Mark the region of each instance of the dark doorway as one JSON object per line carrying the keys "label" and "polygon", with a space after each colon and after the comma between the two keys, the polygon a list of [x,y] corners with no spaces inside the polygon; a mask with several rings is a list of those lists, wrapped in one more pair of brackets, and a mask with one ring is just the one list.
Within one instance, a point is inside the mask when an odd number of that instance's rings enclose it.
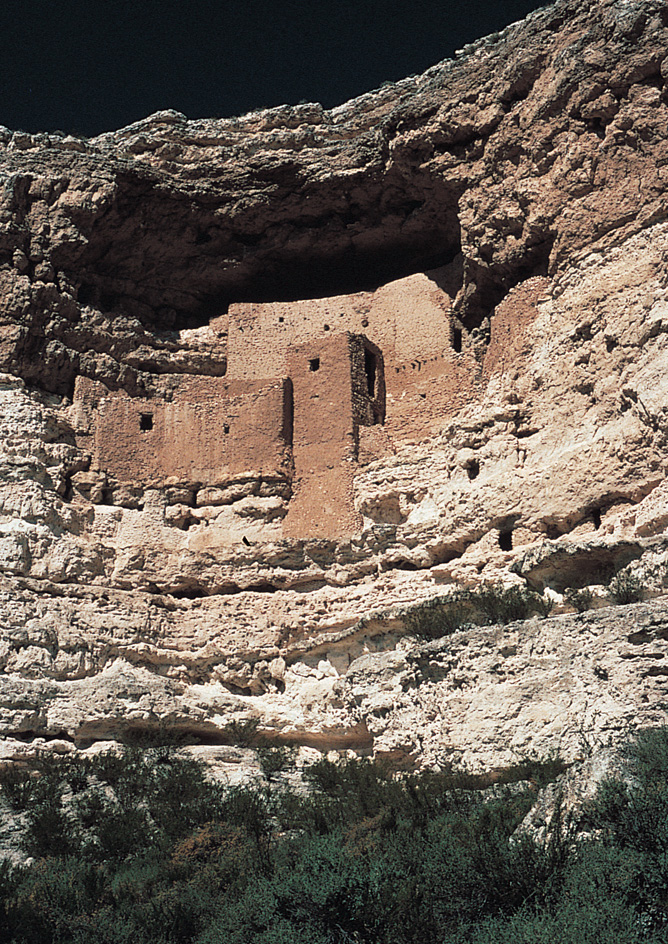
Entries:
{"label": "dark doorway", "polygon": [[512,534],[512,530],[506,530],[504,531],[500,531],[499,536],[499,547],[504,551],[511,551],[513,547]]}

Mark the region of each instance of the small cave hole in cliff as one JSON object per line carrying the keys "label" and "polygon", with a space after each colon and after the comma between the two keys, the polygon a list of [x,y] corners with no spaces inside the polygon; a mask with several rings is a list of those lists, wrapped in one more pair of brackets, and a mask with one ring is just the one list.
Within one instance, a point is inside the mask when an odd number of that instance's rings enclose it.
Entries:
{"label": "small cave hole in cliff", "polygon": [[367,348],[365,348],[364,355],[364,365],[366,377],[368,395],[373,398],[375,396],[376,380],[377,367],[376,366],[376,357],[374,353]]}
{"label": "small cave hole in cliff", "polygon": [[[470,461],[466,469],[469,480],[474,480],[478,476],[480,469],[479,461],[476,459]],[[512,537],[511,542],[512,544]]]}
{"label": "small cave hole in cliff", "polygon": [[223,423],[223,432],[224,434],[228,434],[230,430],[230,428],[229,424],[225,423],[224,425]]}
{"label": "small cave hole in cliff", "polygon": [[318,371],[320,368],[320,358],[316,357],[309,360],[309,370],[312,372]]}
{"label": "small cave hole in cliff", "polygon": [[140,431],[149,431],[153,429],[153,414],[147,413],[141,413],[140,416]]}
{"label": "small cave hole in cliff", "polygon": [[462,329],[455,327],[452,334],[452,347],[455,353],[461,353],[462,349]]}
{"label": "small cave hole in cliff", "polygon": [[512,534],[512,530],[504,530],[499,532],[499,546],[502,551],[511,551],[513,547]]}
{"label": "small cave hole in cliff", "polygon": [[598,507],[591,510],[592,521],[593,520],[594,527],[597,531],[600,527],[601,523],[601,511]]}

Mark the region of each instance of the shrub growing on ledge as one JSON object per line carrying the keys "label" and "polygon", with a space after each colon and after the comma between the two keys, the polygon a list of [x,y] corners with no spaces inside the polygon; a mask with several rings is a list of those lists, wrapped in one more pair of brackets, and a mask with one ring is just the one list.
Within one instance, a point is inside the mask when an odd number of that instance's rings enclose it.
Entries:
{"label": "shrub growing on ledge", "polygon": [[446,597],[435,597],[406,612],[403,618],[408,634],[420,639],[429,640],[443,637],[452,634],[470,622],[470,608],[466,606],[470,595],[465,591]]}
{"label": "shrub growing on ledge", "polygon": [[566,592],[566,598],[569,604],[579,613],[583,613],[591,608],[593,601],[593,592],[588,588],[579,589],[569,588]]}
{"label": "shrub growing on ledge", "polygon": [[486,584],[477,589],[459,591],[446,597],[435,597],[409,610],[403,617],[408,633],[418,639],[429,640],[447,636],[471,623],[486,625],[507,623],[527,619],[533,615],[547,617],[554,604],[549,598],[519,586],[504,587],[498,584]]}
{"label": "shrub growing on ledge", "polygon": [[486,584],[472,592],[472,601],[474,606],[483,617],[483,621],[489,624],[499,623],[503,624],[526,619],[535,614],[546,617],[551,609],[551,601],[534,592],[518,586],[504,587],[497,584]]}
{"label": "shrub growing on ledge", "polygon": [[628,572],[620,572],[611,580],[608,586],[608,591],[609,595],[616,604],[621,605],[629,604],[638,602],[643,599],[645,591],[644,587],[640,578]]}

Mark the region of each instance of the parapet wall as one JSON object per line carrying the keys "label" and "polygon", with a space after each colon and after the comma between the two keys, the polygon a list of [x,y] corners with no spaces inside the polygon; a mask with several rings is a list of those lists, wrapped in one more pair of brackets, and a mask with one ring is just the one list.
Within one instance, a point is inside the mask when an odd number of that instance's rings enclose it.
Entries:
{"label": "parapet wall", "polygon": [[228,374],[229,378],[252,379],[278,375],[282,372],[283,352],[290,346],[344,332],[364,335],[381,349],[387,362],[402,362],[415,358],[426,358],[439,351],[452,346],[452,329],[449,315],[453,298],[430,276],[419,273],[383,286],[375,291],[316,299],[266,303],[239,303],[231,305],[229,311]]}
{"label": "parapet wall", "polygon": [[80,403],[80,444],[92,453],[92,468],[105,472],[119,482],[140,482],[145,486],[159,486],[179,482],[215,485],[240,472],[274,475],[285,471],[290,465],[290,451],[292,400],[290,382],[285,379],[262,383],[250,382],[229,383],[222,378],[179,376],[173,398],[132,398],[122,392],[110,392],[104,385],[79,378],[74,399]]}
{"label": "parapet wall", "polygon": [[228,376],[241,379],[257,379],[286,371],[286,351],[308,344],[315,345],[328,338],[348,332],[365,337],[384,362],[383,414],[359,421],[363,426],[373,422],[386,422],[389,434],[399,439],[421,436],[437,428],[470,397],[479,374],[479,365],[452,311],[455,281],[450,266],[428,273],[419,273],[383,286],[373,292],[289,302],[232,304],[229,311]]}

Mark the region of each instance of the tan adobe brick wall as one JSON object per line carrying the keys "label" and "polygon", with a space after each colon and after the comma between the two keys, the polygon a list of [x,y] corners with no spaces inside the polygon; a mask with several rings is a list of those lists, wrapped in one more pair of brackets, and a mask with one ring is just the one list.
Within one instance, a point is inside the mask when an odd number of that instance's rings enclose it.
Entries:
{"label": "tan adobe brick wall", "polygon": [[228,377],[258,378],[279,372],[292,373],[284,358],[288,348],[325,339],[346,331],[364,336],[379,349],[383,359],[386,394],[384,417],[388,430],[395,439],[415,438],[436,430],[473,395],[481,368],[467,346],[458,354],[453,348],[452,290],[447,268],[428,274],[420,273],[388,284],[372,292],[326,298],[261,304],[231,304],[229,314]]}
{"label": "tan adobe brick wall", "polygon": [[425,359],[451,346],[451,328],[449,314],[453,300],[431,277],[420,273],[388,284],[373,292],[289,302],[231,304],[229,311],[228,377],[242,379],[260,379],[284,374],[283,360],[286,349],[290,346],[344,332],[364,335],[380,348],[387,364],[418,358]]}
{"label": "tan adobe brick wall", "polygon": [[[293,447],[295,473],[294,492],[284,526],[286,536],[301,538],[315,537],[334,538],[349,536],[358,530],[361,522],[353,508],[352,479],[357,453],[357,429],[360,415],[367,416],[380,408],[378,399],[369,397],[364,362],[364,339],[349,333],[341,333],[291,346],[286,355],[286,368],[292,380],[294,395],[294,424]],[[383,389],[382,358],[377,364],[376,392]]]}
{"label": "tan adobe brick wall", "polygon": [[493,374],[520,369],[523,359],[529,354],[533,340],[531,329],[538,313],[536,305],[545,294],[549,281],[546,277],[533,277],[515,288],[506,296],[497,308],[492,320],[490,342],[485,358],[483,376],[486,382]]}
{"label": "tan adobe brick wall", "polygon": [[291,405],[290,381],[281,380],[265,383],[228,384],[221,378],[178,376],[177,391],[171,401],[157,398],[132,398],[121,392],[110,392],[100,384],[79,383],[75,394],[92,420],[90,435],[79,435],[80,444],[91,451],[93,468],[106,472],[119,482],[137,482],[147,486],[160,486],[168,480],[212,486],[225,480],[233,473],[244,472],[271,475],[286,471],[290,464],[289,433]]}
{"label": "tan adobe brick wall", "polygon": [[447,348],[443,353],[424,359],[415,359],[386,367],[387,404],[386,409],[386,430],[396,440],[419,438],[437,430],[453,415],[478,393],[481,366],[470,349],[457,353]]}

